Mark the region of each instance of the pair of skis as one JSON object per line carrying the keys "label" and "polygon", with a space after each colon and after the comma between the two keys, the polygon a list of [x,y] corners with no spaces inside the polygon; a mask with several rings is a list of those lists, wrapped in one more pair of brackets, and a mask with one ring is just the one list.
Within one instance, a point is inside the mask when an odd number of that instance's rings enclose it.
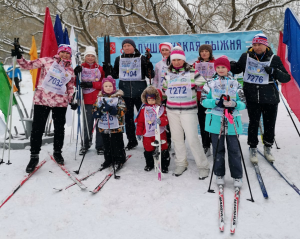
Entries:
{"label": "pair of skis", "polygon": [[[235,189],[235,190],[232,215],[231,222],[230,233],[233,234],[235,233],[236,225],[237,227],[238,214],[238,210],[240,198],[240,190],[237,186]],[[225,219],[224,194],[224,187],[223,185],[219,185],[219,228],[222,233],[224,230]]]}

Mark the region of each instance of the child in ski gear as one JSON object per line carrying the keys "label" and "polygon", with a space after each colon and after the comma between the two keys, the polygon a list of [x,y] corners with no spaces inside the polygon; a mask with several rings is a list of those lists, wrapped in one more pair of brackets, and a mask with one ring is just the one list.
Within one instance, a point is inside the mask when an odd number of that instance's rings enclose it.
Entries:
{"label": "child in ski gear", "polygon": [[124,129],[124,119],[126,111],[126,106],[125,102],[122,97],[124,92],[121,90],[116,91],[116,83],[114,79],[110,76],[106,77],[108,78],[103,78],[102,83],[102,88],[94,105],[93,112],[94,118],[98,118],[98,126],[99,130],[102,135],[104,146],[104,156],[105,160],[103,164],[102,163],[102,168],[107,168],[113,163],[117,164],[117,169],[120,169],[124,163],[126,159],[126,155],[124,147],[123,135]]}
{"label": "child in ski gear", "polygon": [[[136,118],[137,125],[136,134],[139,141],[143,136],[143,144],[145,149],[144,154],[146,161],[145,171],[151,171],[154,167],[154,163],[153,154],[155,151],[155,147],[150,144],[155,141],[155,135],[156,123],[160,125],[160,135],[161,141],[165,142],[161,144],[162,156],[161,154],[162,173],[168,173],[168,167],[170,163],[166,132],[165,127],[168,123],[168,120],[164,106],[161,105],[162,92],[158,89],[152,86],[148,86],[142,93],[141,98],[143,104]],[[160,107],[158,117],[156,114],[156,107]]]}
{"label": "child in ski gear", "polygon": [[189,65],[186,61],[185,54],[181,47],[177,46],[173,48],[171,55],[171,64],[165,77],[163,88],[167,96],[167,101],[166,105],[168,118],[171,131],[171,135],[175,148],[176,158],[175,162],[176,164],[175,175],[179,176],[186,170],[188,165],[187,158],[184,134],[188,143],[199,170],[199,180],[208,177],[210,169],[208,161],[204,153],[203,147],[200,146],[197,127],[198,123],[197,116],[197,109],[196,86],[204,83],[205,79]]}
{"label": "child in ski gear", "polygon": [[[217,184],[224,184],[225,166],[225,136],[226,138],[229,166],[232,178],[234,178],[234,187],[242,187],[242,180],[243,172],[241,162],[241,154],[238,143],[238,135],[236,135],[234,128],[234,123],[238,134],[243,133],[242,124],[239,110],[243,110],[246,106],[244,102],[242,87],[235,79],[228,74],[230,70],[230,64],[226,56],[222,56],[214,61],[214,66],[217,73],[214,78],[206,83],[202,91],[201,99],[201,103],[204,107],[208,108],[205,125],[205,130],[211,133],[214,159],[215,159],[214,172],[217,177]],[[218,145],[218,139],[221,128],[222,127],[221,137]],[[223,117],[225,122],[221,122]]]}
{"label": "child in ski gear", "polygon": [[290,76],[283,65],[279,56],[274,55],[268,43],[268,39],[264,34],[260,33],[260,34],[255,35],[252,41],[252,47],[249,48],[247,52],[242,54],[238,62],[230,62],[231,66],[231,71],[235,74],[244,73],[244,82],[243,87],[247,103],[247,108],[249,117],[248,138],[248,144],[250,147],[250,161],[253,163],[258,163],[257,153],[258,135],[258,131],[261,114],[263,116],[264,132],[263,140],[264,146],[264,154],[267,159],[272,162],[275,160],[271,152],[271,148],[274,142],[275,126],[278,107],[278,103],[280,102],[278,90],[273,82],[277,80],[282,83],[286,83],[290,81]]}
{"label": "child in ski gear", "polygon": [[125,119],[126,133],[128,140],[128,145],[125,147],[129,150],[137,146],[138,144],[135,134],[134,113],[134,105],[138,111],[142,104],[140,97],[143,91],[147,87],[147,83],[145,79],[146,73],[147,75],[150,70],[152,79],[154,76],[153,66],[151,62],[147,62],[145,56],[142,56],[140,52],[136,48],[135,42],[131,39],[125,39],[122,43],[123,54],[116,58],[114,65],[113,74],[113,78],[118,79],[119,77],[119,87],[124,93],[124,98],[127,107],[127,111]]}
{"label": "child in ski gear", "polygon": [[[90,147],[92,143],[92,137],[93,139],[92,133],[94,125],[94,120],[92,112],[93,106],[97,98],[98,93],[101,89],[101,82],[105,75],[102,67],[96,63],[96,59],[97,57],[95,49],[93,46],[87,46],[84,55],[84,62],[79,66],[77,66],[74,70],[76,76],[81,71],[81,81],[80,86],[82,90],[84,101],[85,106],[86,121],[85,120],[83,120],[84,128],[84,144],[79,153],[81,155],[85,154]],[[102,155],[104,153],[103,146],[103,142],[102,137],[96,124],[95,131],[96,129],[96,145],[95,147],[97,151],[98,155]],[[87,124],[86,126],[86,122],[87,120]]]}
{"label": "child in ski gear", "polygon": [[22,80],[22,76],[21,72],[19,68],[15,68],[14,77],[13,74],[13,66],[10,66],[7,70],[9,78],[12,80],[14,80],[16,86],[18,90],[18,93],[21,94],[20,89],[20,83]]}
{"label": "child in ski gear", "polygon": [[[193,66],[199,73],[201,75],[207,80],[212,78],[215,73],[214,66],[213,62],[214,64],[215,59],[214,59],[212,50],[212,46],[208,44],[204,44],[199,47],[199,55],[198,59],[193,65]],[[198,114],[198,118],[200,129],[201,136],[202,140],[202,144],[206,155],[207,157],[211,155],[210,145],[211,143],[211,138],[209,132],[205,131],[205,128],[206,108],[201,105],[200,102],[201,96],[201,92],[203,88],[203,85],[197,87],[197,96]]]}
{"label": "child in ski gear", "polygon": [[54,124],[54,142],[53,147],[54,151],[53,156],[57,163],[64,165],[64,160],[61,154],[64,141],[64,126],[66,121],[65,117],[68,103],[72,102],[74,90],[73,88],[75,84],[75,77],[73,69],[71,66],[71,55],[72,53],[70,45],[61,44],[58,49],[57,55],[53,57],[46,57],[31,61],[27,61],[21,55],[18,60],[17,60],[21,68],[29,70],[34,69],[41,68],[41,74],[34,97],[34,113],[31,136],[30,138],[31,152],[31,159],[25,171],[29,173],[33,171],[38,163],[39,159],[39,153],[41,149],[42,137],[50,110],[52,110],[52,116]]}

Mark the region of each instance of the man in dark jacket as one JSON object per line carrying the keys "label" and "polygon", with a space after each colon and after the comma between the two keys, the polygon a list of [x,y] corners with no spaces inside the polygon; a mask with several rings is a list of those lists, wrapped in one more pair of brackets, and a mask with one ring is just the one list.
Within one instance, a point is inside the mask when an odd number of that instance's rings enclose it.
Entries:
{"label": "man in dark jacket", "polygon": [[272,50],[268,46],[267,37],[263,34],[256,34],[252,41],[252,47],[249,48],[247,52],[242,54],[238,62],[231,62],[231,71],[235,74],[244,73],[244,84],[243,88],[246,99],[249,117],[248,140],[248,145],[250,145],[250,159],[252,163],[258,163],[257,152],[258,136],[258,130],[261,114],[263,115],[264,133],[263,137],[264,149],[264,154],[267,159],[272,162],[275,160],[271,152],[271,147],[274,142],[275,125],[279,100],[279,93],[273,81],[278,81],[282,83],[286,83],[290,80],[290,76],[284,67],[279,57],[273,54]]}
{"label": "man in dark jacket", "polygon": [[152,79],[154,76],[153,66],[151,62],[147,62],[146,57],[141,55],[141,54],[136,48],[135,42],[130,39],[125,39],[122,43],[123,54],[115,59],[113,71],[113,78],[120,79],[119,83],[119,87],[124,93],[124,99],[127,107],[127,111],[125,115],[125,120],[126,134],[128,139],[128,143],[126,148],[129,150],[137,146],[138,144],[135,134],[134,113],[134,105],[138,112],[142,104],[141,95],[144,90],[147,86],[147,83],[145,79],[146,75],[149,79],[149,72]]}

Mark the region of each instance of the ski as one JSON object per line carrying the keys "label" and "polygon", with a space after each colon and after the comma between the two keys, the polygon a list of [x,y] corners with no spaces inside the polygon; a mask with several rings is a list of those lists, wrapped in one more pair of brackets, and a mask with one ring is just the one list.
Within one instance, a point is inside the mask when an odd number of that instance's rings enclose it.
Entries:
{"label": "ski", "polygon": [[22,181],[16,186],[10,195],[1,202],[0,208],[17,192],[32,175],[46,163],[46,160],[43,160],[42,162],[37,165],[33,172],[25,176],[24,177]]}
{"label": "ski", "polygon": [[224,210],[224,189],[223,185],[219,185],[219,228],[222,233],[224,230],[224,220],[225,222],[224,217],[225,217]]}
{"label": "ski", "polygon": [[87,188],[81,181],[71,174],[67,168],[63,165],[58,164],[55,160],[52,155],[49,154],[50,158],[66,173],[69,177],[71,179],[82,189],[86,189]]}
{"label": "ski", "polygon": [[111,66],[110,47],[110,39],[109,35],[105,35],[104,38],[104,57],[103,68],[105,73],[105,77],[109,76],[107,75],[112,75],[111,68],[112,68]]}
{"label": "ski", "polygon": [[233,208],[231,223],[231,226],[230,233],[233,234],[235,233],[235,231],[238,219],[238,210],[240,198],[240,190],[237,186],[235,189],[234,199]]}
{"label": "ski", "polygon": [[[92,191],[89,192],[93,192],[91,193],[95,194],[103,188],[103,187],[106,183],[111,177],[114,173],[114,169],[112,169],[108,175],[106,175],[102,182]],[[126,159],[124,163],[125,164],[132,155],[128,155],[126,158]],[[119,171],[118,169],[117,171]]]}
{"label": "ski", "polygon": [[268,163],[272,166],[274,170],[278,172],[279,174],[291,187],[300,195],[300,191],[298,187],[292,182],[282,173],[275,167],[274,163],[271,162],[267,160],[267,159],[261,151],[257,149],[258,153],[264,158],[265,158]]}
{"label": "ski", "polygon": [[256,174],[261,190],[263,195],[265,199],[268,199],[268,194],[265,186],[260,172],[259,167],[257,163],[253,163],[253,164]]}

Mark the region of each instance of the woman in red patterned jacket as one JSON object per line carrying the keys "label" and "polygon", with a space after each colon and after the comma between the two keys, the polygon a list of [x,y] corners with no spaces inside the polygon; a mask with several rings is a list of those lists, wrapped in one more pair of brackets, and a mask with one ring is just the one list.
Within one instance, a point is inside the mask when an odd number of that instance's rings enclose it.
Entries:
{"label": "woman in red patterned jacket", "polygon": [[[41,68],[41,74],[34,97],[34,113],[31,136],[30,138],[31,152],[30,161],[26,169],[26,173],[31,173],[35,168],[39,161],[39,153],[41,149],[42,137],[50,110],[52,110],[52,116],[54,124],[54,151],[53,155],[56,162],[62,165],[64,164],[64,160],[61,154],[64,141],[64,128],[66,117],[65,117],[68,104],[72,102],[75,83],[75,77],[74,72],[71,66],[71,56],[72,52],[70,46],[63,44],[59,46],[57,54],[53,57],[46,57],[31,61],[28,61],[23,58],[20,52],[17,53],[18,62],[21,68],[29,70],[34,69]],[[76,110],[78,104],[71,104],[72,109]]]}

